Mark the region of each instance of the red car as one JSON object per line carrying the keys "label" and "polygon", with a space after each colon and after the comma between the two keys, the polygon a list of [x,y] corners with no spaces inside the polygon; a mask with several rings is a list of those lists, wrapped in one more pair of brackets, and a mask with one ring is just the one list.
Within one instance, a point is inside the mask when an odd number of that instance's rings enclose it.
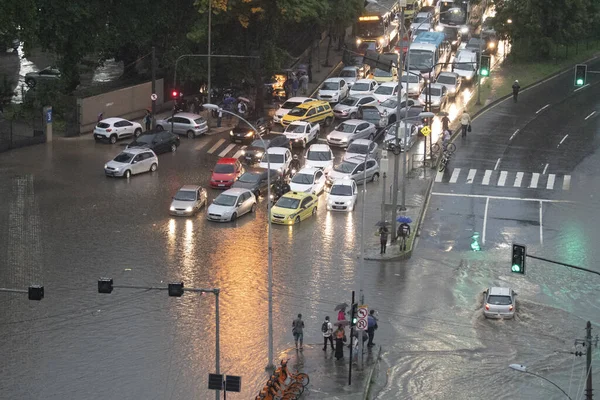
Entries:
{"label": "red car", "polygon": [[242,165],[238,159],[234,158],[221,158],[216,164],[211,176],[210,183],[210,187],[218,189],[229,189],[232,185],[244,171]]}

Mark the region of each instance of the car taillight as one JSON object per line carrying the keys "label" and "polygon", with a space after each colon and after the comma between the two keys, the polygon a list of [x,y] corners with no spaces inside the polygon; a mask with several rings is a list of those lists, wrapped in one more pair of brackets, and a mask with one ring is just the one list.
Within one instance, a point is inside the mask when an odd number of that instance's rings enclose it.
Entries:
{"label": "car taillight", "polygon": [[487,310],[491,309],[490,308],[489,304],[486,303],[485,308]]}
{"label": "car taillight", "polygon": [[106,129],[106,132],[111,132],[112,130],[113,129],[110,128]]}
{"label": "car taillight", "polygon": [[509,311],[512,311],[513,309],[513,305],[510,305],[509,307]]}

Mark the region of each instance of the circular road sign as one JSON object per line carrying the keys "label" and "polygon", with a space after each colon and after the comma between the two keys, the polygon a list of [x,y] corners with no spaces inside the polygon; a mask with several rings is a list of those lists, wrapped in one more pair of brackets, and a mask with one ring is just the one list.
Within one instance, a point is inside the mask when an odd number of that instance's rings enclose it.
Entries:
{"label": "circular road sign", "polygon": [[157,94],[153,93],[151,95],[151,99],[152,101],[156,101],[158,97]]}
{"label": "circular road sign", "polygon": [[363,319],[359,319],[357,322],[357,328],[360,330],[367,330],[368,323],[367,322],[367,321]]}
{"label": "circular road sign", "polygon": [[424,136],[428,136],[431,132],[431,130],[428,126],[424,126],[421,130],[421,132]]}
{"label": "circular road sign", "polygon": [[360,307],[357,312],[358,316],[359,319],[363,319],[367,317],[368,313],[368,309],[365,307]]}

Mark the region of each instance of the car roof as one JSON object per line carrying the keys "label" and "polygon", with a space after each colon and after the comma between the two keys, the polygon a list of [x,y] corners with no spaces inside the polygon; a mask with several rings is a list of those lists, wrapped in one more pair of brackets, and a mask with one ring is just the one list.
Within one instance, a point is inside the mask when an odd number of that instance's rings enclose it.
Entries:
{"label": "car roof", "polygon": [[221,193],[225,194],[238,196],[243,193],[248,192],[252,192],[248,189],[242,188],[232,188],[228,189]]}
{"label": "car roof", "polygon": [[308,174],[313,174],[320,169],[312,167],[304,167],[297,172],[297,173]]}
{"label": "car roof", "polygon": [[458,61],[456,60],[467,59],[471,59],[476,58],[476,54],[472,51],[464,49],[462,49],[457,55],[455,58],[454,62]]}
{"label": "car roof", "polygon": [[353,141],[352,144],[363,144],[368,145],[374,141],[367,139],[357,139]]}
{"label": "car roof", "polygon": [[312,101],[315,99],[308,97],[293,97],[289,98],[285,101],[300,102],[305,102]]}
{"label": "car roof", "polygon": [[123,121],[126,119],[116,117],[113,117],[109,118],[103,119],[99,122],[103,123],[107,123],[110,124],[121,121]]}
{"label": "car roof", "polygon": [[288,126],[288,127],[292,125],[301,125],[305,126],[310,124],[309,122],[305,121],[301,121],[297,120],[299,121],[292,121]]}
{"label": "car roof", "polygon": [[384,82],[379,85],[381,88],[381,86],[386,87],[395,87],[399,84],[398,83],[397,81],[394,81],[390,82]]}
{"label": "car roof", "polygon": [[267,149],[267,153],[272,154],[285,154],[289,149],[282,147],[271,147]]}
{"label": "car roof", "polygon": [[314,144],[310,146],[308,150],[319,151],[331,151],[331,149],[328,145],[324,144]]}
{"label": "car roof", "polygon": [[366,121],[358,119],[347,119],[349,120],[342,121],[341,124],[356,125],[366,122]]}
{"label": "car roof", "polygon": [[203,187],[196,185],[184,185],[178,190],[183,191],[195,191],[200,189]]}
{"label": "car roof", "polygon": [[192,119],[204,118],[201,115],[197,114],[189,113],[185,112],[181,112],[174,115],[176,117],[186,117]]}
{"label": "car roof", "polygon": [[510,296],[511,289],[510,288],[502,287],[490,287],[489,290],[488,294],[491,295]]}
{"label": "car roof", "polygon": [[[343,161],[349,161],[353,163],[358,164],[362,163],[365,161],[365,157],[363,156],[356,156],[345,160]],[[372,160],[377,161],[372,158],[368,158],[367,161],[368,161]]]}
{"label": "car roof", "polygon": [[373,79],[360,79],[356,81],[355,84],[358,83],[366,83],[377,82]]}
{"label": "car roof", "polygon": [[333,181],[332,186],[334,185],[353,186],[353,184],[351,183],[355,182],[354,180],[350,179],[341,179],[341,178]]}
{"label": "car roof", "polygon": [[457,73],[449,71],[443,71],[438,74],[438,79],[440,75],[450,76],[456,78],[460,77],[459,76]]}
{"label": "car roof", "polygon": [[311,107],[327,104],[329,104],[329,103],[325,101],[315,100],[313,101],[307,102],[299,105],[296,107],[301,108],[305,108],[307,109]]}
{"label": "car roof", "polygon": [[325,82],[338,82],[342,80],[346,80],[346,78],[344,77],[331,77],[333,78],[329,78],[324,81]]}
{"label": "car roof", "polygon": [[154,152],[150,149],[146,148],[140,148],[134,147],[132,148],[128,148],[123,150],[121,153],[125,153],[136,154],[148,152]]}
{"label": "car roof", "polygon": [[280,197],[286,197],[300,200],[305,198],[308,197],[312,197],[312,195],[308,193],[303,192],[299,192],[291,191]]}
{"label": "car roof", "polygon": [[341,70],[356,70],[361,69],[357,66],[346,66]]}
{"label": "car roof", "polygon": [[217,164],[235,164],[238,160],[239,159],[233,158],[222,158],[217,161]]}
{"label": "car roof", "polygon": [[439,83],[431,83],[429,86],[434,89],[440,89],[445,86]]}
{"label": "car roof", "polygon": [[347,97],[350,97],[348,98],[361,99],[367,97],[369,97],[374,99],[376,98],[372,95],[374,94],[357,93]]}

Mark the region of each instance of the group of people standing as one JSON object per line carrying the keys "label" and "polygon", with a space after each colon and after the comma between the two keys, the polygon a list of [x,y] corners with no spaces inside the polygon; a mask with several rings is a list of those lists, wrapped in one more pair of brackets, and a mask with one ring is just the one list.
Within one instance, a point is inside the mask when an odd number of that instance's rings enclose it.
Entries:
{"label": "group of people standing", "polygon": [[301,94],[305,95],[308,93],[308,89],[309,77],[307,73],[299,73],[297,74],[293,74],[287,78],[283,85],[286,97],[286,99],[297,96],[299,89]]}

